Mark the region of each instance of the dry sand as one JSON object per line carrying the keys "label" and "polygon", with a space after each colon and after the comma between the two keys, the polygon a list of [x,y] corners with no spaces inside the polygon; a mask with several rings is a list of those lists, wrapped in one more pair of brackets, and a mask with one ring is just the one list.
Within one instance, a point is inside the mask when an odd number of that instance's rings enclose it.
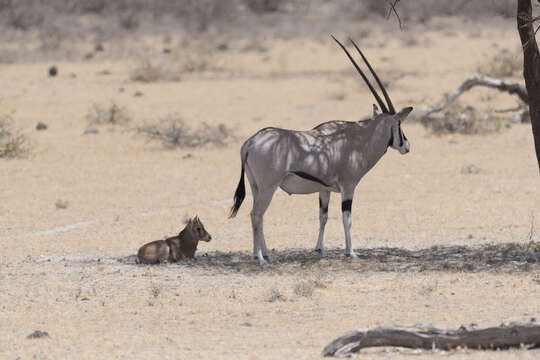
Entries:
{"label": "dry sand", "polygon": [[[515,125],[496,134],[435,136],[413,122],[402,124],[413,149],[405,157],[391,150],[358,186],[353,207],[353,243],[362,257],[356,261],[344,258],[339,196],[332,195],[326,237],[330,258],[319,261],[313,250],[318,232],[317,195],[290,197],[278,190],[264,220],[267,242],[279,262],[261,269],[250,257],[252,249],[249,195],[235,220],[226,219],[240,172],[239,148],[243,140],[259,128],[271,125],[304,130],[331,119],[357,120],[370,112],[372,99],[336,45],[326,38],[265,41],[266,52],[244,50],[240,41],[212,59],[220,70],[188,75],[178,82],[135,83],[129,78],[138,61],[58,63],[59,75],[49,79],[45,63],[0,66],[0,114],[10,114],[32,143],[31,157],[0,162],[0,359],[192,358],[315,359],[330,340],[353,328],[428,322],[453,329],[474,322],[481,327],[540,316],[540,268],[537,263],[538,249],[503,245],[539,240],[530,227],[540,228],[540,190],[530,125]],[[432,104],[504,47],[513,51],[519,42],[514,27],[500,29],[424,31],[415,44],[374,32],[364,49],[383,78],[390,80],[389,92],[398,107]],[[167,150],[136,135],[128,129],[178,113],[192,126],[202,122],[231,126],[237,137],[224,147]],[[179,232],[183,217],[198,214],[215,240],[202,245],[194,263],[157,266],[135,266],[132,256],[141,244]],[[82,135],[88,125],[85,117],[93,103],[108,106],[113,102],[126,108],[132,120],[128,126],[99,126],[99,134]],[[464,100],[482,109],[513,107],[515,98],[480,88],[464,96]],[[441,358],[446,353],[380,349],[362,353],[361,358],[410,358],[410,354]],[[517,350],[503,353],[457,352],[456,358],[538,358],[538,351]],[[28,340],[26,336],[35,330],[47,331],[50,337]],[[34,131],[37,121],[48,123],[48,131]],[[481,170],[475,175],[461,169],[472,164]],[[56,209],[57,200],[67,201],[67,209]]]}

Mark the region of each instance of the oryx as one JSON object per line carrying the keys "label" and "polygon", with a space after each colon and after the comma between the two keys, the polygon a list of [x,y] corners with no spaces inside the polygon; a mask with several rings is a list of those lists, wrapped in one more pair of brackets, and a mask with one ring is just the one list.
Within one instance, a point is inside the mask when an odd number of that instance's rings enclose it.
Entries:
{"label": "oryx", "polygon": [[386,152],[389,146],[404,154],[410,151],[410,145],[401,128],[401,122],[412,111],[412,107],[407,107],[396,113],[393,105],[382,83],[357,45],[351,40],[382,91],[386,104],[382,100],[347,50],[336,38],[332,37],[344,51],[367,85],[383,112],[379,114],[375,105],[372,119],[357,122],[341,121],[331,121],[323,123],[308,131],[298,131],[269,127],[260,130],[243,143],[241,150],[241,175],[234,197],[234,204],[231,209],[230,217],[234,217],[239,209],[245,196],[244,173],[247,173],[253,196],[253,206],[251,214],[253,237],[253,252],[261,264],[273,261],[266,247],[263,231],[263,217],[278,186],[289,194],[302,194],[319,193],[319,205],[320,227],[316,249],[322,256],[326,256],[323,244],[324,231],[328,216],[328,205],[331,192],[341,193],[342,203],[342,215],[346,245],[346,256],[357,257],[352,248],[350,231],[352,202],[355,188],[364,175],[371,169]]}

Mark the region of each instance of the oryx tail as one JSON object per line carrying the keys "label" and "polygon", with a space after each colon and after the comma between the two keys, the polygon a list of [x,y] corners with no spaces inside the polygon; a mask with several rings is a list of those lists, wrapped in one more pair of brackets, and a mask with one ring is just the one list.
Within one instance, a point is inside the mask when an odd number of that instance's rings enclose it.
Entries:
{"label": "oryx tail", "polygon": [[245,165],[247,158],[248,153],[246,151],[244,156],[242,156],[241,171],[240,179],[234,195],[234,204],[231,208],[229,218],[235,217],[244,199],[246,194],[245,189],[244,175],[245,169]]}

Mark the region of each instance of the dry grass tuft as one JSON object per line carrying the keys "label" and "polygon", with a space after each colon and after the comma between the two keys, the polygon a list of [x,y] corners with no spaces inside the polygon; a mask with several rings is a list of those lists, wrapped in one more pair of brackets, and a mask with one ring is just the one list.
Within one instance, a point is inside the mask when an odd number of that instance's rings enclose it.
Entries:
{"label": "dry grass tuft", "polygon": [[86,116],[86,118],[90,124],[101,125],[107,124],[116,125],[125,125],[131,121],[130,117],[125,109],[113,103],[111,106],[107,107],[101,105],[93,104]]}
{"label": "dry grass tuft", "polygon": [[217,126],[213,126],[203,123],[196,129],[192,129],[186,125],[183,119],[177,116],[170,116],[162,120],[157,124],[150,124],[144,125],[135,129],[136,132],[146,137],[148,141],[160,141],[164,147],[168,148],[187,147],[200,147],[209,144],[214,144],[223,146],[228,138],[233,137],[230,129],[223,124]]}
{"label": "dry grass tuft", "polygon": [[25,136],[19,133],[19,131],[12,128],[12,121],[11,117],[7,116],[0,116],[0,158],[4,158],[9,159],[15,158],[22,157],[28,153],[27,140]]}
{"label": "dry grass tuft", "polygon": [[285,301],[286,301],[286,298],[278,289],[274,288],[270,291],[270,293],[266,301],[268,302]]}
{"label": "dry grass tuft", "polygon": [[482,75],[498,78],[501,78],[517,76],[521,76],[523,69],[523,60],[522,53],[518,52],[514,53],[507,50],[503,50],[498,54],[496,55],[485,64],[478,68],[478,72]]}
{"label": "dry grass tuft", "polygon": [[478,134],[494,132],[499,132],[504,128],[510,125],[511,120],[500,116],[496,116],[492,111],[486,117],[475,108],[471,106],[463,106],[456,102],[449,106],[436,117],[432,116],[421,119],[422,124],[434,133],[439,134],[459,133],[462,134]]}
{"label": "dry grass tuft", "polygon": [[132,81],[144,82],[151,83],[149,82],[166,81],[180,81],[181,79],[180,73],[177,71],[173,71],[168,69],[162,64],[154,64],[148,60],[144,60],[139,66],[132,70],[130,77]]}
{"label": "dry grass tuft", "polygon": [[293,288],[295,294],[299,296],[306,297],[311,297],[313,294],[314,290],[314,286],[312,281],[307,281],[303,280],[295,284]]}

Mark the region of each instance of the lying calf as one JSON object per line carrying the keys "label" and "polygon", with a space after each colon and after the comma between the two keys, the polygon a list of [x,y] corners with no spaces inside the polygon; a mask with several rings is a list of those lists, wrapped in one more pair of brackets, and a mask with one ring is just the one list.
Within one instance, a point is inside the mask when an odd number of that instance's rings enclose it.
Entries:
{"label": "lying calf", "polygon": [[152,264],[168,262],[175,262],[187,258],[193,258],[197,249],[198,242],[201,240],[207,242],[211,241],[211,235],[205,229],[197,215],[194,219],[189,219],[184,229],[176,236],[161,240],[154,241],[144,245],[139,249],[137,254],[136,263],[148,264]]}

